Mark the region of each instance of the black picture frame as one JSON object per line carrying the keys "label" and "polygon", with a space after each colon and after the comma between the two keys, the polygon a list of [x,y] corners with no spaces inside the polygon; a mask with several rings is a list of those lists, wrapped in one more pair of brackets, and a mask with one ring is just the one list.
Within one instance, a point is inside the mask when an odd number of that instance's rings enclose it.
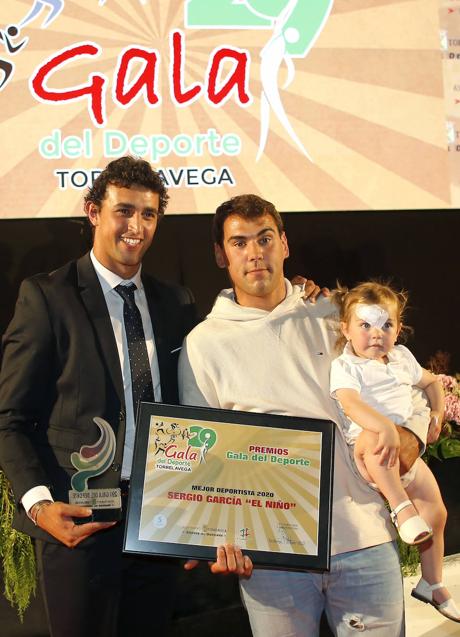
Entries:
{"label": "black picture frame", "polygon": [[140,539],[140,529],[143,504],[151,418],[167,418],[191,420],[206,423],[228,423],[243,427],[253,425],[257,427],[275,427],[294,431],[319,432],[321,436],[319,470],[317,548],[316,554],[303,554],[292,552],[276,552],[243,548],[244,553],[249,555],[255,565],[282,569],[328,571],[330,564],[330,554],[335,425],[332,421],[299,417],[292,417],[270,414],[208,408],[169,405],[162,403],[140,403],[137,420],[133,467],[131,476],[124,544],[124,551],[128,553],[149,554],[182,558],[214,561],[216,557],[216,546],[225,541],[218,541],[215,546],[202,546],[199,542],[182,544],[176,541],[172,542]]}

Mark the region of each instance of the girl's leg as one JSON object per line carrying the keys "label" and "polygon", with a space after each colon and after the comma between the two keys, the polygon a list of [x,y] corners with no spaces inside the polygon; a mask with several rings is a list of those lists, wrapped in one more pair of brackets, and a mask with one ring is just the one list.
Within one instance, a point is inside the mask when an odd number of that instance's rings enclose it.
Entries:
{"label": "girl's leg", "polygon": [[[417,470],[415,478],[407,487],[407,492],[422,517],[433,528],[433,535],[432,539],[419,546],[422,573],[423,579],[431,585],[442,581],[442,563],[444,552],[444,529],[446,522],[447,514],[438,485],[431,471],[420,458],[417,462]],[[434,601],[440,604],[451,597],[446,587],[432,591]]]}
{"label": "girl's leg", "polygon": [[[359,471],[366,481],[376,484],[380,491],[387,500],[392,510],[396,508],[399,504],[408,499],[408,494],[402,486],[399,471],[399,461],[391,468],[379,464],[379,456],[373,453],[377,444],[378,438],[377,434],[367,431],[363,431],[358,437],[355,444],[354,453],[355,462]],[[407,519],[417,515],[417,509],[413,506],[407,506],[397,516],[399,525],[403,524]]]}

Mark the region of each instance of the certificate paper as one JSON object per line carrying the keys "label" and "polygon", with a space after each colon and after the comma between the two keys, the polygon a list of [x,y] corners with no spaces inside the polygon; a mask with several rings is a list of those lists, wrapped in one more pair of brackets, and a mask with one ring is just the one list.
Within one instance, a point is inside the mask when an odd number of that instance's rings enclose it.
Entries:
{"label": "certificate paper", "polygon": [[142,403],[138,421],[125,550],[130,551],[213,559],[218,545],[228,542],[237,544],[255,563],[293,568],[327,568],[329,563],[331,476],[334,424],[327,421],[233,411],[170,406]]}

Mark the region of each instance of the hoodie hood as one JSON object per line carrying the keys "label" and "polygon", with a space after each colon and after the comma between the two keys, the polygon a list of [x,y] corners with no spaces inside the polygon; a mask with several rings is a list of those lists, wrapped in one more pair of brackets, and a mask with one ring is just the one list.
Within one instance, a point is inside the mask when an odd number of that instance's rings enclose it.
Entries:
{"label": "hoodie hood", "polygon": [[304,286],[297,285],[293,286],[287,279],[284,279],[286,288],[286,298],[271,311],[239,305],[236,301],[233,288],[224,289],[219,294],[211,311],[206,318],[210,319],[240,321],[251,321],[265,319],[268,317],[272,318],[284,314],[295,306],[302,297]]}

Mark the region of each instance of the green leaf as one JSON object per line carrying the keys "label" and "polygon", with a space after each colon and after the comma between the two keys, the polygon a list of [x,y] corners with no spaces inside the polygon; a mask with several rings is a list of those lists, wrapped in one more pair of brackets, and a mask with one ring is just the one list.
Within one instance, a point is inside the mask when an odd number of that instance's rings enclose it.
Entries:
{"label": "green leaf", "polygon": [[445,438],[439,442],[439,446],[441,454],[444,459],[447,459],[460,456],[460,440],[452,438]]}
{"label": "green leaf", "polygon": [[443,460],[439,454],[439,450],[441,442],[441,440],[439,440],[434,443],[427,445],[427,447],[425,452],[424,457],[426,456],[428,458],[433,457],[441,461]]}
{"label": "green leaf", "polygon": [[12,528],[12,522],[15,505],[9,482],[3,472],[0,469],[0,557],[2,562],[4,585],[4,595],[13,607],[16,607],[19,617],[22,623],[25,610],[30,605],[31,596],[35,594],[37,580],[35,558],[31,538],[27,535],[19,532]]}
{"label": "green leaf", "polygon": [[411,576],[415,574],[418,566],[420,562],[420,556],[417,547],[413,545],[409,545],[405,543],[398,537],[397,542],[400,558],[401,569],[403,576]]}

